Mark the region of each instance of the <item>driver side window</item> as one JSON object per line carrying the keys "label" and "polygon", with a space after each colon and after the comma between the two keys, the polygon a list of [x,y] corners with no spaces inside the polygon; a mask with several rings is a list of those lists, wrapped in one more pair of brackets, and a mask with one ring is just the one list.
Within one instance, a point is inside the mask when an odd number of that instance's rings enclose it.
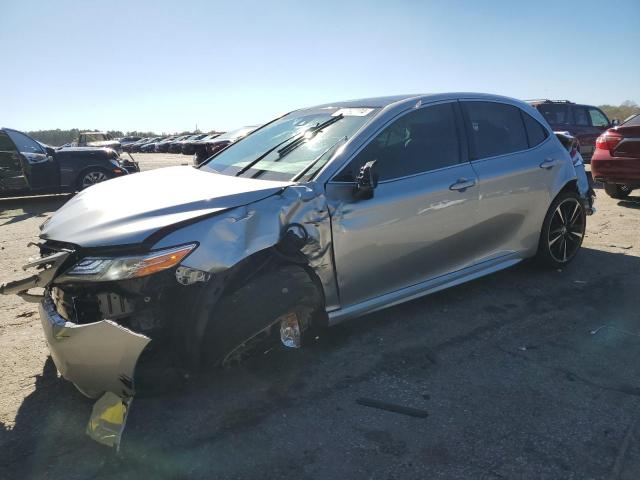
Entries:
{"label": "driver side window", "polygon": [[7,133],[13,141],[21,153],[33,153],[40,154],[44,153],[42,147],[35,141],[29,137],[19,132],[15,131],[7,131]]}
{"label": "driver side window", "polygon": [[407,113],[387,127],[372,140],[350,163],[347,167],[335,177],[336,181],[354,182],[361,167],[369,161],[377,160],[376,169],[380,181],[391,180],[421,173],[457,164],[460,162],[460,149],[456,127],[455,114],[452,102],[427,107]]}

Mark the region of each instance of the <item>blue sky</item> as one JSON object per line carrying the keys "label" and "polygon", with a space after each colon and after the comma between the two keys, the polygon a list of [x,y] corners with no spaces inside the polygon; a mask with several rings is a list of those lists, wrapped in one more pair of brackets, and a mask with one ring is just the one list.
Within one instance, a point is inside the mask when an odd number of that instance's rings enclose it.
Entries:
{"label": "blue sky", "polygon": [[261,122],[295,108],[336,100],[405,93],[456,91],[491,92],[519,98],[559,98],[594,104],[618,104],[625,100],[640,101],[640,0],[620,0],[612,4],[593,1],[421,1],[417,0],[321,1],[134,1],[0,0],[0,44],[4,47],[0,83],[0,125],[25,130],[71,127],[169,132],[193,129],[226,129]]}

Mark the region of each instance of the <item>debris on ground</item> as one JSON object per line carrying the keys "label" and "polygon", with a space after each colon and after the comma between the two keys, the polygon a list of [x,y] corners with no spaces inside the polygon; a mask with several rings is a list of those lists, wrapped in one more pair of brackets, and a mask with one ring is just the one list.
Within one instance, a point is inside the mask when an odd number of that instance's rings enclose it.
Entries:
{"label": "debris on ground", "polygon": [[411,416],[421,418],[425,418],[429,415],[427,411],[395,404],[367,398],[358,398],[355,402],[361,405],[379,409]]}

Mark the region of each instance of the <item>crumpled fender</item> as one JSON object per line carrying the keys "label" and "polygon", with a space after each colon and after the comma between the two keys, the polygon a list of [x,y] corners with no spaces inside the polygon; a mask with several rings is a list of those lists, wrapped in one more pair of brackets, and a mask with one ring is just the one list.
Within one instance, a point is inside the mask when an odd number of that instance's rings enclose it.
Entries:
{"label": "crumpled fender", "polygon": [[301,250],[322,284],[327,310],[339,309],[339,300],[334,267],[330,215],[322,186],[313,183],[294,185],[284,188],[281,192],[250,204],[232,209],[170,233],[153,246],[158,249],[183,243],[196,241],[200,243],[199,247],[185,259],[182,265],[216,275],[229,269],[243,260],[256,253],[277,245],[288,228],[293,225],[303,227],[306,233],[306,241]]}

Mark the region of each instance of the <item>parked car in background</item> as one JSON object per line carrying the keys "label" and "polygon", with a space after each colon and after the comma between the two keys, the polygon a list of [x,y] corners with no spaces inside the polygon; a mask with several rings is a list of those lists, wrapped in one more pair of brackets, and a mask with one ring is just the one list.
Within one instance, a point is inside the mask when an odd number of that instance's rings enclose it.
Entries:
{"label": "parked car in background", "polygon": [[136,136],[128,136],[117,139],[120,143],[123,148],[123,151],[125,146],[136,142],[142,139],[142,137]]}
{"label": "parked car in background", "polygon": [[198,165],[208,158],[217,153],[231,144],[246,136],[257,128],[257,126],[245,126],[218,136],[210,140],[207,140],[201,144],[199,143],[194,146],[194,164]]}
{"label": "parked car in background", "polygon": [[613,198],[621,199],[627,197],[635,189],[640,188],[640,115],[635,115],[628,119],[620,125],[609,129],[596,140],[596,148],[591,161],[591,170],[594,180],[602,182],[606,193]]}
{"label": "parked car in background", "polygon": [[182,154],[187,155],[193,155],[200,146],[204,146],[208,142],[219,136],[222,134],[217,132],[213,133],[207,134],[200,138],[183,142],[182,147]]}
{"label": "parked car in background", "polygon": [[171,153],[182,153],[184,145],[188,143],[199,140],[207,136],[207,134],[201,134],[196,134],[190,135],[185,138],[181,140],[172,142],[170,146],[168,151]]}
{"label": "parked car in background", "polygon": [[122,158],[114,149],[95,147],[78,147],[56,148],[41,144],[24,133],[3,127],[0,131],[0,194],[26,191],[30,192],[64,190],[81,190],[111,178],[125,175],[139,171],[138,164]]}
{"label": "parked car in background", "polygon": [[312,325],[330,325],[494,273],[531,257],[554,270],[570,263],[580,250],[586,226],[585,200],[576,187],[576,172],[569,154],[536,110],[516,99],[482,94],[440,94],[387,97],[334,103],[294,111],[276,119],[233,144],[198,168],[176,167],[158,169],[98,185],[69,202],[51,216],[40,232],[42,257],[29,265],[45,269],[36,275],[0,287],[0,292],[24,294],[32,287],[45,287],[39,310],[46,339],[59,373],[92,398],[109,391],[128,402],[135,391],[134,370],[143,349],[181,358],[185,365],[208,366],[232,363],[269,338],[297,348]]}
{"label": "parked car in background", "polygon": [[156,147],[158,144],[166,139],[166,137],[155,137],[149,141],[139,147],[139,151],[142,152],[147,153],[151,153],[156,151]]}
{"label": "parked car in background", "polygon": [[121,143],[113,138],[110,134],[102,132],[81,132],[77,140],[71,144],[71,146],[80,147],[95,147],[110,148],[120,152],[121,148]]}
{"label": "parked car in background", "polygon": [[595,149],[595,140],[601,133],[612,126],[610,121],[604,112],[595,106],[578,104],[565,100],[529,100],[528,102],[542,114],[554,131],[566,131],[571,135],[577,138],[580,144],[580,151],[585,163],[589,163]]}
{"label": "parked car in background", "polygon": [[194,134],[189,134],[176,138],[176,139],[169,143],[167,151],[169,153],[180,153],[181,151],[182,145],[181,141],[182,142],[191,138],[194,137]]}
{"label": "parked car in background", "polygon": [[170,152],[173,145],[178,142],[185,140],[191,136],[191,134],[186,134],[188,135],[180,135],[179,137],[175,137],[169,142],[167,144],[165,152]]}
{"label": "parked car in background", "polygon": [[144,143],[149,140],[150,140],[151,137],[144,137],[137,141],[131,143],[127,143],[122,146],[123,151],[131,153],[131,152],[135,152],[138,146]]}
{"label": "parked car in background", "polygon": [[160,153],[166,153],[168,150],[169,144],[180,137],[176,135],[172,135],[172,136],[165,137],[165,138],[155,143],[154,151]]}

